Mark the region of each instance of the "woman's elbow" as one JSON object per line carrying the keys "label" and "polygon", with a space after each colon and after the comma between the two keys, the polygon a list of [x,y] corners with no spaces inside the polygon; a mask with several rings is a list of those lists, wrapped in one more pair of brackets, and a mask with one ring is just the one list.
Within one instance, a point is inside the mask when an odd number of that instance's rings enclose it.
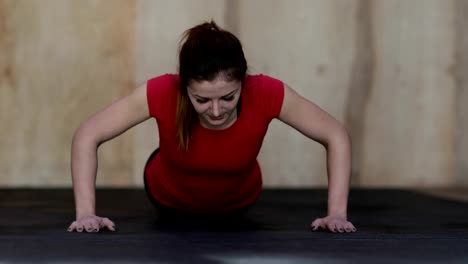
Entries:
{"label": "woman's elbow", "polygon": [[96,130],[92,123],[89,120],[82,123],[75,132],[73,136],[72,143],[73,145],[80,144],[93,144],[97,146],[101,144]]}
{"label": "woman's elbow", "polygon": [[351,146],[351,139],[350,135],[348,131],[343,125],[339,124],[328,134],[328,135],[325,141],[325,146],[328,147],[332,145],[344,146],[349,147]]}

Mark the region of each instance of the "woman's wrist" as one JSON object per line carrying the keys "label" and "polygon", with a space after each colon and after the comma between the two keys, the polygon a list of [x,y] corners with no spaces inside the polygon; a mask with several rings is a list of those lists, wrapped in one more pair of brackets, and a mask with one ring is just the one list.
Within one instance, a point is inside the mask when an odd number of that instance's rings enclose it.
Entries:
{"label": "woman's wrist", "polygon": [[94,206],[77,206],[76,209],[76,218],[79,219],[87,216],[94,215],[95,215],[95,211]]}
{"label": "woman's wrist", "polygon": [[347,218],[347,202],[345,201],[335,201],[337,202],[330,201],[328,205],[328,210],[327,214],[328,216],[332,216],[341,217],[345,219]]}

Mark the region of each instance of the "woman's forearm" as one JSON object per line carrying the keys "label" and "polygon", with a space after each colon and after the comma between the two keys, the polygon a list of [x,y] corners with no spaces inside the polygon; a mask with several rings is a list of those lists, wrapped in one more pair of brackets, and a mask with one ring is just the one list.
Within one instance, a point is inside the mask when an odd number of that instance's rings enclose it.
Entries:
{"label": "woman's forearm", "polygon": [[97,168],[97,149],[98,145],[96,141],[86,132],[86,128],[81,127],[76,133],[73,139],[71,157],[71,169],[74,193],[76,213],[76,218],[78,219],[84,216],[95,214],[95,187]]}
{"label": "woman's forearm", "polygon": [[350,180],[351,166],[351,144],[349,136],[345,129],[341,128],[330,140],[327,146],[327,161],[328,183],[329,187],[328,194],[328,215],[344,217],[345,219],[347,216],[347,206]]}

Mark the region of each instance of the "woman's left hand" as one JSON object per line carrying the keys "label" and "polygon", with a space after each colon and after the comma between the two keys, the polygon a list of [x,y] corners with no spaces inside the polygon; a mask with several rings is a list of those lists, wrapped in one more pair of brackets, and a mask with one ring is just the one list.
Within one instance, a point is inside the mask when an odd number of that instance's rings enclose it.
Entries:
{"label": "woman's left hand", "polygon": [[311,225],[312,231],[316,231],[319,227],[323,229],[328,230],[327,229],[335,233],[336,232],[341,232],[339,233],[348,232],[354,232],[357,230],[356,229],[352,223],[346,220],[346,218],[337,216],[328,216],[323,218],[319,218],[313,221]]}

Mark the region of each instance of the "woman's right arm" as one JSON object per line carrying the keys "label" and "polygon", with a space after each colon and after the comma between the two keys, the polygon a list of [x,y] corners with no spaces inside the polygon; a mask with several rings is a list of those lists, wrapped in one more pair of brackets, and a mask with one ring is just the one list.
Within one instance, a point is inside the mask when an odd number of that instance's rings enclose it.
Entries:
{"label": "woman's right arm", "polygon": [[113,231],[113,222],[106,218],[97,217],[95,210],[95,186],[97,170],[97,152],[98,148],[101,144],[114,138],[120,135],[132,127],[150,118],[147,102],[146,89],[146,83],[136,89],[129,95],[114,102],[82,123],[74,135],[72,143],[71,160],[71,169],[76,211],[76,219],[70,226],[68,231],[80,231],[96,232],[105,227]]}

